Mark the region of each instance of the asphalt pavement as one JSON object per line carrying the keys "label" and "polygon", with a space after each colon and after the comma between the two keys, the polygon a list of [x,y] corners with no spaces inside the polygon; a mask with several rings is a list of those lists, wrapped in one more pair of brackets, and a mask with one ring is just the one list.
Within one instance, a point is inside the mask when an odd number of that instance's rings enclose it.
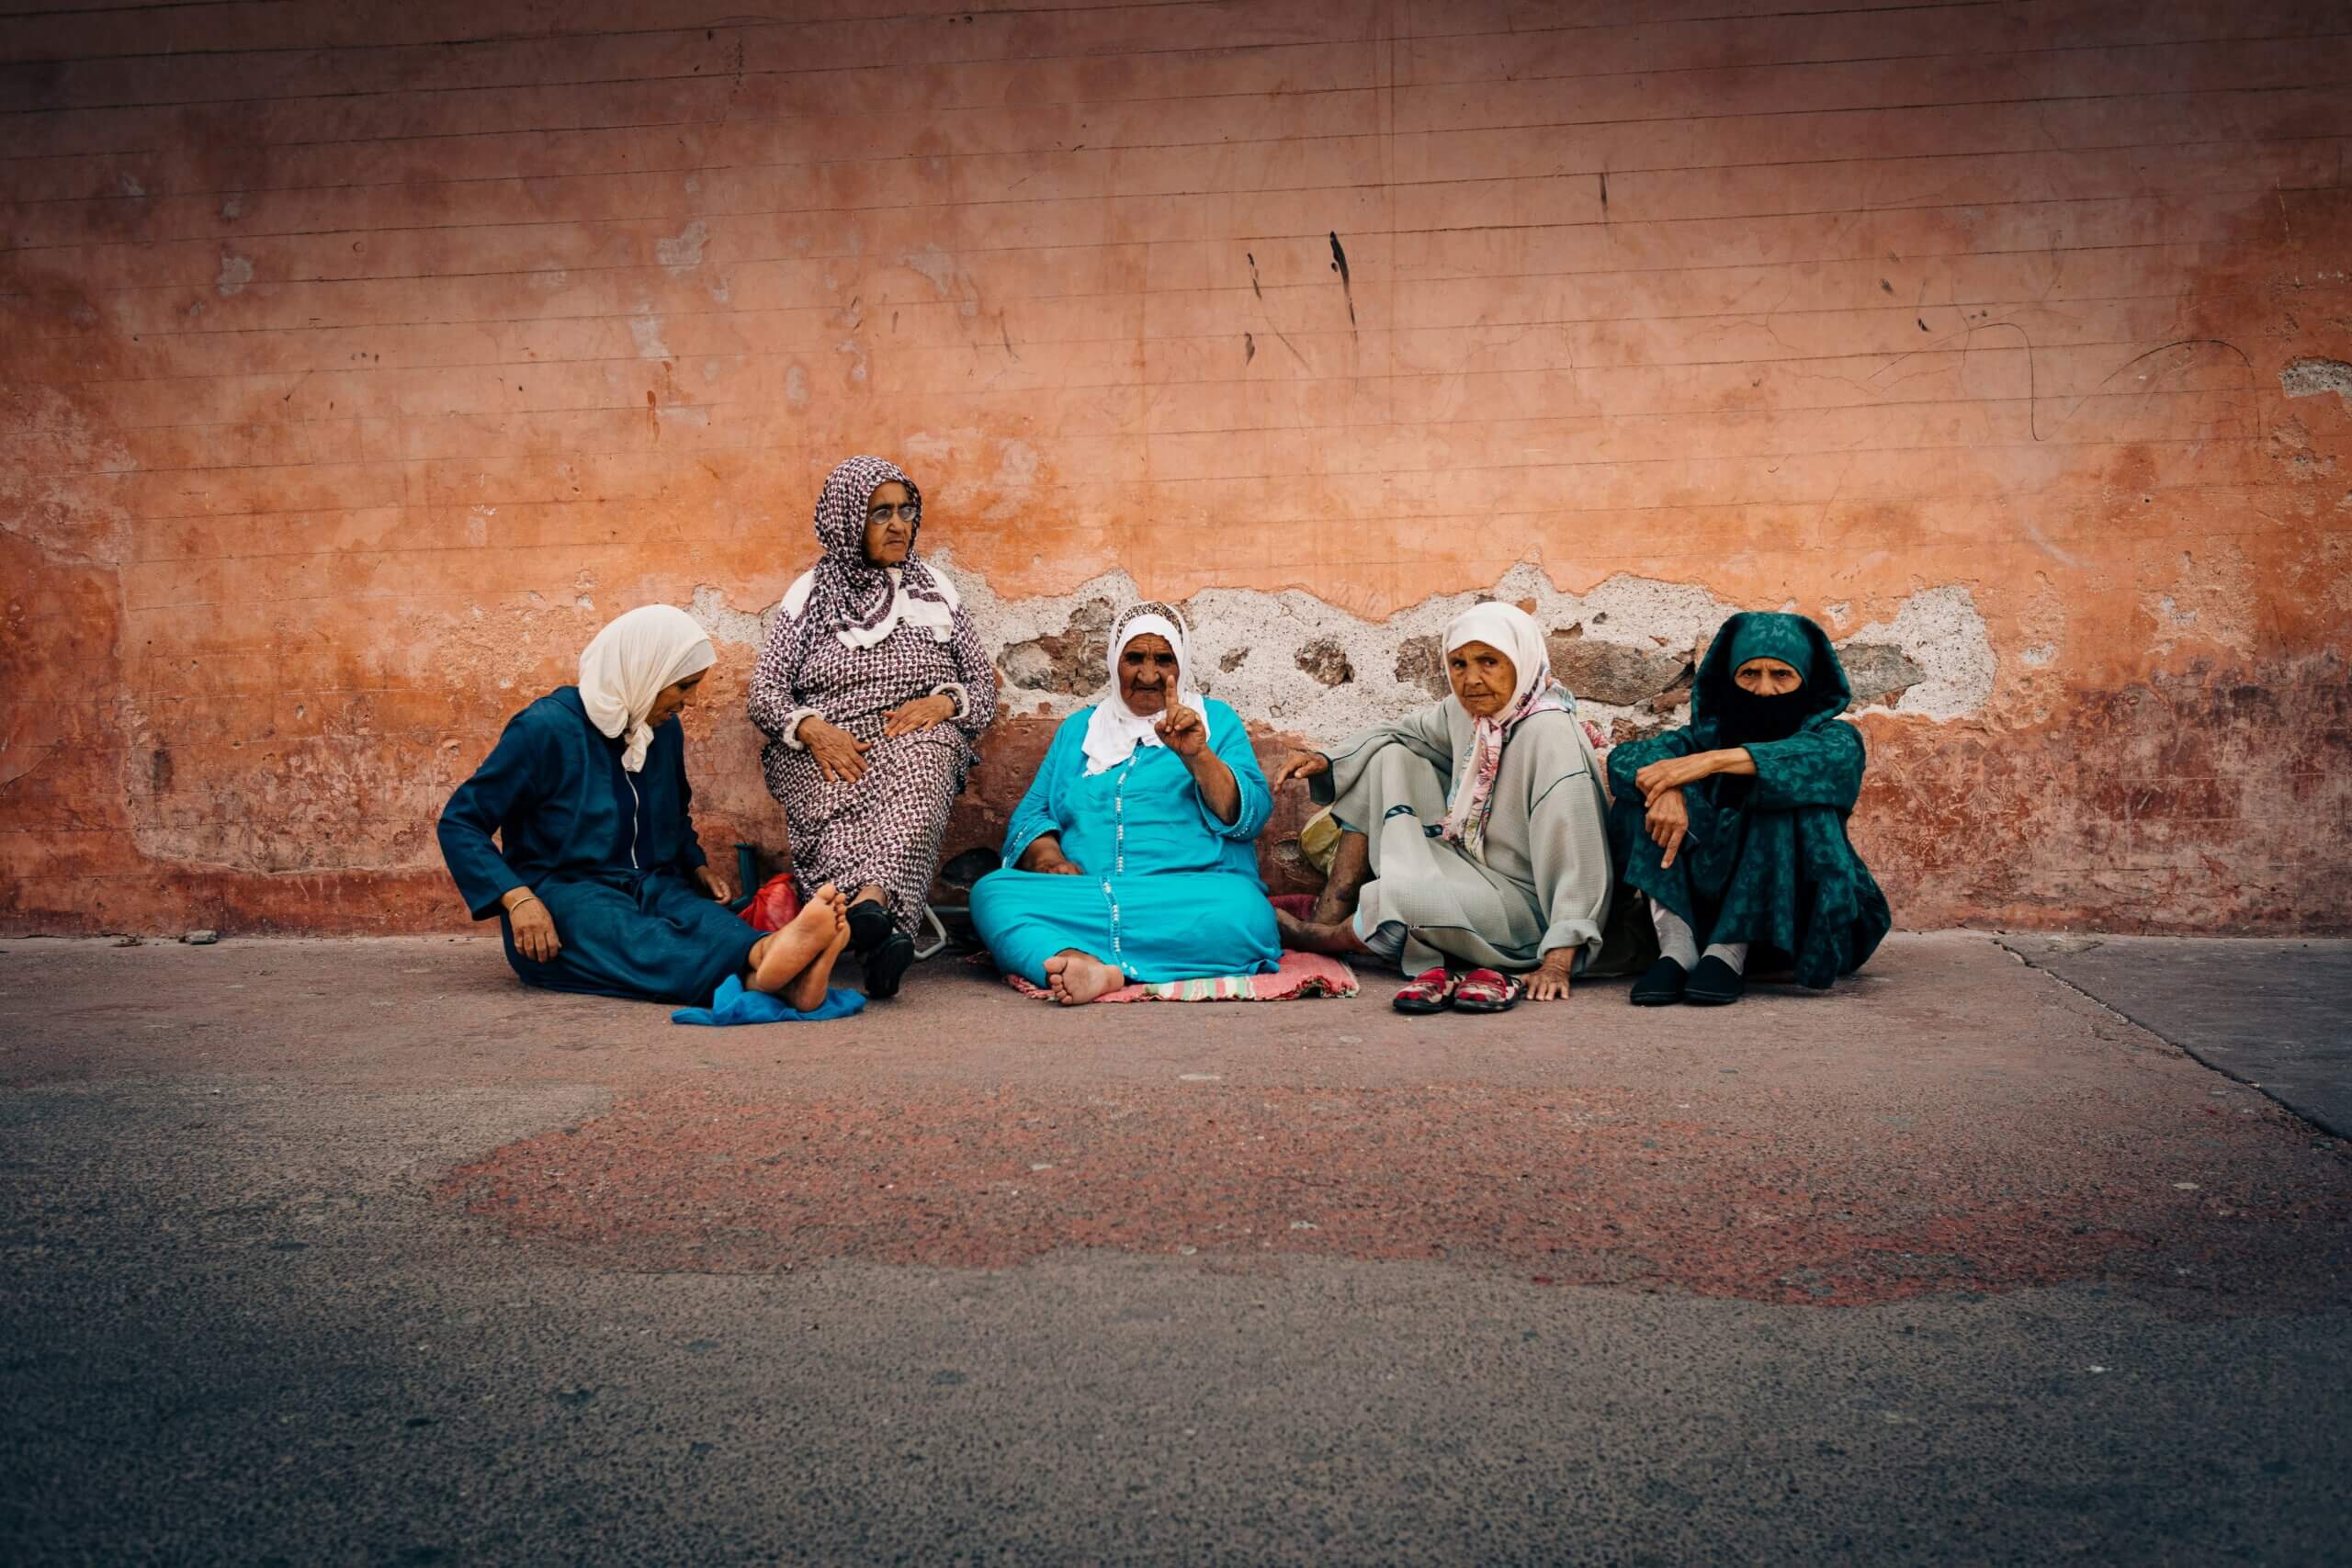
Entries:
{"label": "asphalt pavement", "polygon": [[[1622,981],[1497,1019],[1402,1019],[1374,976],[1360,999],[1055,1010],[953,962],[919,967],[901,998],[844,1023],[707,1032],[670,1025],[663,1009],[526,992],[481,941],[224,942],[216,947],[0,942],[0,1558],[12,1562],[2321,1562],[2346,1561],[2352,1472],[2352,1172],[2345,1144],[2165,1038],[2194,1008],[2112,1002],[1973,933],[1896,937],[1867,973],[1824,997],[1765,987],[1732,1010],[1629,1010]],[[2222,1010],[2258,1038],[2242,993]]]}

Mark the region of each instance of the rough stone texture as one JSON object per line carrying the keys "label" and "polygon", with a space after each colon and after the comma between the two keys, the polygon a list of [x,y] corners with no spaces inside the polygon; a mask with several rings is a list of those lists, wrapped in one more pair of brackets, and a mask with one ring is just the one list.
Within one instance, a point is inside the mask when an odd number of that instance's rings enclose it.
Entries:
{"label": "rough stone texture", "polygon": [[1007,647],[1000,658],[1007,680],[1018,688],[1091,700],[1103,690],[1108,679],[1107,644],[1110,624],[1118,608],[1108,598],[1093,598],[1074,608],[1063,630]]}
{"label": "rough stone texture", "polygon": [[1880,643],[1850,643],[1838,649],[1839,659],[1852,690],[1856,708],[1889,703],[1926,679],[1926,672],[1910,660],[1897,646]]}
{"label": "rough stone texture", "polygon": [[1641,703],[1664,692],[1688,667],[1681,658],[1621,643],[1579,636],[1572,637],[1555,632],[1547,639],[1555,675],[1581,701],[1624,707]]}
{"label": "rough stone texture", "polygon": [[[1298,649],[1295,658],[1296,666],[1324,686],[1340,686],[1354,680],[1354,670],[1349,660],[1346,649],[1336,638],[1324,637],[1312,639]],[[1221,660],[1220,669],[1229,671]]]}
{"label": "rough stone texture", "polygon": [[1442,698],[1449,692],[1450,684],[1445,668],[1441,637],[1435,635],[1423,635],[1404,638],[1398,644],[1394,667],[1394,677],[1398,685],[1410,689],[1426,700]]}
{"label": "rough stone texture", "polygon": [[2290,398],[2301,398],[2333,392],[2352,407],[2352,365],[2342,360],[2312,357],[2294,360],[2280,371],[2278,378],[2282,389]]}
{"label": "rough stone texture", "polygon": [[[1444,38],[1349,6],[1241,8],[1207,51],[1174,11],[909,12],[893,22],[746,17],[654,35],[593,6],[558,35],[515,0],[447,12],[367,1],[334,7],[37,8],[6,23],[9,249],[0,273],[0,927],[379,931],[457,923],[430,830],[437,808],[523,701],[569,678],[579,647],[615,611],[649,601],[691,605],[722,647],[687,725],[706,838],[777,844],[741,700],[757,621],[810,560],[809,500],[841,455],[885,451],[923,483],[926,552],[955,566],[1024,719],[1048,720],[1100,689],[1085,601],[1140,590],[1194,607],[1210,681],[1268,731],[1325,740],[1442,690],[1423,641],[1479,594],[1521,600],[1590,641],[1679,657],[1735,608],[1792,606],[1919,671],[1869,706],[1878,866],[1902,917],[2259,929],[2352,923],[2352,833],[2301,807],[2328,792],[2313,734],[2233,694],[2352,649],[2351,426],[2331,390],[2352,312],[2352,198],[2336,166],[2335,88],[2350,68],[2302,5],[2025,7],[1991,33],[1933,6],[1671,18],[1638,8],[1564,22],[1490,0],[1447,7]],[[2115,791],[2107,818],[2010,762],[2059,739],[2088,774],[2181,795],[2211,760],[2292,758],[2288,799],[2168,818],[2166,894],[2053,845],[2149,831]],[[997,823],[1033,731],[1007,722],[952,830],[965,849]],[[2201,728],[2148,753],[2122,705],[2158,690]],[[1606,727],[1671,718],[1678,688],[1616,705],[1586,699]],[[1355,678],[1326,686],[1295,661],[1330,638]],[[862,115],[810,118],[808,62]]]}

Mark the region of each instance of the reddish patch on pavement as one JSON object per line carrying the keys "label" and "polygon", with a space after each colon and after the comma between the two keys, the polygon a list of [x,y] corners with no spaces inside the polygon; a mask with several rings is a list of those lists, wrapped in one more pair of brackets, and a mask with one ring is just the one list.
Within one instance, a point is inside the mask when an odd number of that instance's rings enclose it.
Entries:
{"label": "reddish patch on pavement", "polygon": [[1058,1103],[1010,1095],[872,1101],[746,1102],[707,1092],[665,1090],[626,1100],[606,1116],[509,1145],[449,1175],[443,1194],[520,1237],[545,1238],[623,1267],[733,1272],[775,1270],[832,1258],[995,1269],[1074,1247],[1197,1256],[1213,1264],[1297,1255],[1453,1261],[1509,1269],[1544,1282],[1628,1284],[1792,1303],[1860,1304],[1935,1292],[1998,1290],[2085,1279],[2143,1282],[2287,1303],[2339,1298],[2352,1274],[2352,1186],[2341,1159],[2285,1115],[2222,1119],[2194,1104],[2126,1137],[2072,1137],[2064,1150],[1983,1145],[1977,1122],[1896,1134],[1771,1105],[1767,1134],[1738,1104],[1663,1120],[1619,1097],[1450,1086],[1374,1091],[1204,1086]]}

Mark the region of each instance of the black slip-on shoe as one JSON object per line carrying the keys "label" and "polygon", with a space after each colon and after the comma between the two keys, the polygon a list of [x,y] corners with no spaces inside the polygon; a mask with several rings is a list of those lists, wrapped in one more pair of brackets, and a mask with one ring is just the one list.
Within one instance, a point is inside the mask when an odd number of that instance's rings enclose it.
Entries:
{"label": "black slip-on shoe", "polygon": [[898,994],[906,973],[915,960],[915,948],[911,938],[902,931],[893,930],[865,963],[865,990],[870,998],[888,998]]}
{"label": "black slip-on shoe", "polygon": [[1687,975],[1683,965],[1673,957],[1660,956],[1634,983],[1628,998],[1633,1006],[1655,1007],[1677,1004],[1684,999]]}
{"label": "black slip-on shoe", "polygon": [[1703,1006],[1727,1005],[1739,1000],[1745,988],[1741,974],[1721,959],[1711,954],[1702,956],[1684,988],[1684,1000],[1690,1004]]}
{"label": "black slip-on shoe", "polygon": [[861,959],[869,958],[884,944],[894,930],[894,925],[885,903],[870,899],[852,904],[845,913],[850,931],[850,951]]}

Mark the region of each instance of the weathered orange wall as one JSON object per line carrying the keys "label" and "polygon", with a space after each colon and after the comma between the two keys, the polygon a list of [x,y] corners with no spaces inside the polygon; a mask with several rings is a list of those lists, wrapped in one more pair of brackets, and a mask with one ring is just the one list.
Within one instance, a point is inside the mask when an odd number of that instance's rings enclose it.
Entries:
{"label": "weathered orange wall", "polygon": [[[709,26],[651,0],[357,0],[37,13],[0,19],[1,310],[0,925],[10,931],[423,928],[460,920],[431,841],[436,807],[515,705],[557,682],[604,618],[650,599],[756,615],[809,560],[808,504],[833,458],[865,449],[907,460],[932,501],[923,542],[1006,602],[1062,593],[1115,566],[1162,598],[1211,587],[1296,588],[1362,618],[1497,582],[1522,558],[1572,594],[1615,578],[1700,587],[1726,604],[1803,607],[1848,635],[1928,590],[1963,590],[1994,660],[1990,692],[1962,714],[1871,713],[1874,771],[1857,829],[1905,922],[2337,928],[2352,922],[2345,622],[2352,614],[2352,413],[2338,391],[2352,351],[2352,26],[2337,0],[1862,6],[1818,0],[1307,0],[910,12],[922,0],[842,0]],[[727,641],[714,700],[689,722],[707,839],[780,840],[740,702],[750,647]],[[956,829],[983,839],[1047,721],[1007,725]]]}

